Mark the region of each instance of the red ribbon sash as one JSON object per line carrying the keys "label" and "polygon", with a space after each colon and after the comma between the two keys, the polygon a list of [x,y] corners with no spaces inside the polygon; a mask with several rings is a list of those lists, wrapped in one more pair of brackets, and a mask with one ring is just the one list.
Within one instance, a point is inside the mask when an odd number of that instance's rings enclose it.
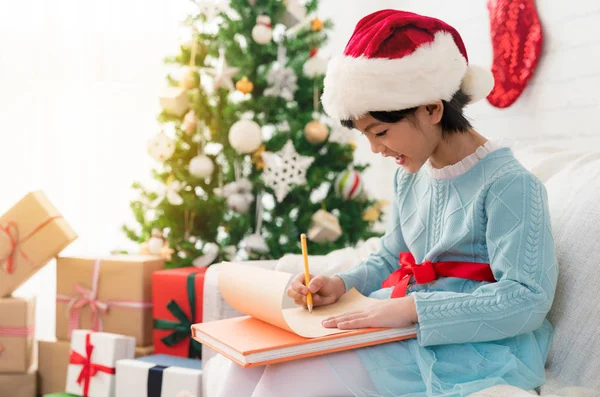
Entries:
{"label": "red ribbon sash", "polygon": [[89,332],[86,336],[86,345],[85,343],[86,357],[73,350],[71,351],[69,361],[70,364],[83,365],[76,382],[80,385],[83,381],[83,397],[87,397],[88,395],[90,381],[98,372],[102,372],[110,374],[115,374],[115,368],[110,367],[97,364],[91,362],[91,357],[94,347],[91,343],[90,338],[91,334]]}
{"label": "red ribbon sash", "polygon": [[382,288],[387,288],[394,287],[391,298],[397,298],[406,296],[409,281],[413,275],[416,283],[420,284],[429,283],[435,280],[439,277],[452,277],[468,279],[479,281],[496,282],[489,264],[481,263],[452,261],[431,263],[431,261],[426,261],[421,264],[417,265],[413,255],[409,252],[402,252],[399,256],[400,268],[390,274],[386,280],[382,283]]}

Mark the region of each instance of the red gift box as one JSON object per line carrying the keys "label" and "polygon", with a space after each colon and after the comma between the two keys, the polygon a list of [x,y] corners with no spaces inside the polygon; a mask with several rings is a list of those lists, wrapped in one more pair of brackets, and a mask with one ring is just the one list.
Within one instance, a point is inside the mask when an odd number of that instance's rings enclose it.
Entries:
{"label": "red gift box", "polygon": [[194,358],[201,358],[201,345],[191,338],[191,325],[202,321],[204,278],[207,268],[186,267],[182,268],[157,271],[153,273],[152,278],[153,317],[154,321],[153,340],[156,354],[167,354],[175,356]]}

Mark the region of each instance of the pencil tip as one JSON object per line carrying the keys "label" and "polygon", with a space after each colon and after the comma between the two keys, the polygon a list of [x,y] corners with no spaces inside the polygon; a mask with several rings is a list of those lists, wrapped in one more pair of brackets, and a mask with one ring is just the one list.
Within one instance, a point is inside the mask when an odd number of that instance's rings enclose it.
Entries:
{"label": "pencil tip", "polygon": [[308,309],[309,313],[312,313],[313,306],[311,305],[307,307],[309,308]]}

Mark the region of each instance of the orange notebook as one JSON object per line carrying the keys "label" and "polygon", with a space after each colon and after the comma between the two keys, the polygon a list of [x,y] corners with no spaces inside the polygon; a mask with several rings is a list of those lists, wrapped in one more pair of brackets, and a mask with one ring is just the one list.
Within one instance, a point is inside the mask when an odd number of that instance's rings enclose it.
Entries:
{"label": "orange notebook", "polygon": [[355,289],[350,290],[335,304],[314,308],[311,314],[305,309],[297,307],[285,293],[293,274],[252,267],[242,263],[223,263],[219,265],[219,286],[222,296],[232,307],[247,316],[191,325],[192,338],[222,354],[243,367],[259,366],[292,360],[416,337],[416,328],[370,328],[348,331],[326,328],[321,325],[322,320],[332,315],[358,310],[367,307],[377,301],[363,296]]}

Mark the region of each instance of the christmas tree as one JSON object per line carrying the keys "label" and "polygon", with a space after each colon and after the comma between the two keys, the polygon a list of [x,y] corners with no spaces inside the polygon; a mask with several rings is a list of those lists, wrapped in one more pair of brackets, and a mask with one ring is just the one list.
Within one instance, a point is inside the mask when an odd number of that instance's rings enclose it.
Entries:
{"label": "christmas tree", "polygon": [[179,54],[165,60],[176,68],[167,78],[167,87],[159,98],[163,111],[159,116],[162,130],[148,142],[148,152],[158,162],[152,176],[159,184],[159,189],[149,189],[138,183],[133,184],[140,197],[130,204],[139,227],[123,226],[124,231],[130,239],[141,244],[141,252],[165,255],[169,267],[205,266],[217,261],[278,258],[287,253],[300,253],[300,233],[308,233],[310,254],[324,254],[376,235],[373,231],[374,222],[380,220],[382,203],[371,199],[364,190],[360,173],[366,166],[353,163],[354,143],[341,135],[335,122],[320,112],[319,100],[327,63],[317,51],[326,41],[332,22],[320,20],[316,15],[318,0],[303,3],[293,0],[233,0],[227,4],[220,2],[198,2],[198,12],[186,19],[192,40],[180,47]]}

